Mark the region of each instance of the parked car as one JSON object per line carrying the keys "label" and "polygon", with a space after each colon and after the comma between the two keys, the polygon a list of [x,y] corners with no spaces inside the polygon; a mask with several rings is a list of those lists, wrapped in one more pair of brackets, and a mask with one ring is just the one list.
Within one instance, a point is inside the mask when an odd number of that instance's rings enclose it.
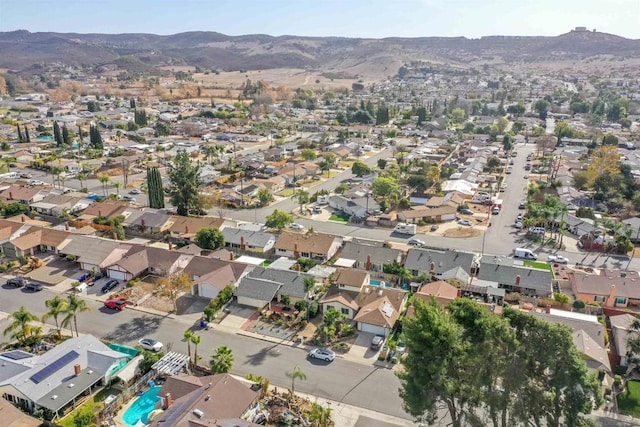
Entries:
{"label": "parked car", "polygon": [[37,186],[44,185],[44,182],[40,180],[37,180],[33,179],[29,181],[28,180],[28,185],[35,186]]}
{"label": "parked car", "polygon": [[486,199],[481,202],[482,205],[489,206],[493,205],[494,201],[490,199]]}
{"label": "parked car", "polygon": [[25,285],[25,289],[30,290],[34,292],[37,292],[43,290],[44,286],[40,283],[36,282],[29,282]]}
{"label": "parked car", "polygon": [[409,245],[421,247],[427,245],[425,244],[427,243],[422,240],[415,238],[411,238],[408,242]]}
{"label": "parked car", "polygon": [[303,230],[304,228],[305,227],[300,224],[296,223],[291,223],[288,227],[294,230]]}
{"label": "parked car", "polygon": [[32,175],[27,173],[22,173],[21,175],[20,173],[20,178],[27,179],[33,178],[32,177]]}
{"label": "parked car", "polygon": [[406,350],[406,344],[402,341],[398,341],[396,345],[396,352],[399,354],[403,354]]}
{"label": "parked car", "polygon": [[122,197],[122,200],[130,202],[134,202],[137,200],[133,197],[128,195],[126,195]]}
{"label": "parked car", "polygon": [[525,201],[521,201],[518,206],[518,209],[525,209],[526,205],[526,202]]}
{"label": "parked car", "polygon": [[384,337],[380,335],[377,335],[373,337],[371,343],[371,348],[375,350],[379,350],[384,342],[385,340],[385,338]]}
{"label": "parked car", "polygon": [[471,221],[467,220],[460,219],[462,220],[458,220],[457,222],[459,225],[468,226],[470,227],[474,225],[473,224]]}
{"label": "parked car", "polygon": [[521,213],[519,213],[516,218],[516,221],[514,222],[521,222],[523,218],[523,214]]}
{"label": "parked car", "polygon": [[520,221],[516,221],[514,225],[515,228],[518,229],[522,229],[523,227],[523,223]]}
{"label": "parked car", "polygon": [[548,262],[550,263],[567,264],[569,263],[569,259],[561,255],[549,255],[548,258]]}
{"label": "parked car", "polygon": [[163,343],[160,342],[156,340],[149,338],[143,338],[139,340],[140,347],[141,346],[146,350],[157,352],[161,351],[163,347]]}
{"label": "parked car", "polygon": [[113,279],[111,280],[110,280],[101,288],[101,292],[104,294],[116,288],[119,284],[118,280]]}
{"label": "parked car", "polygon": [[29,282],[26,278],[22,277],[14,277],[16,278],[11,278],[7,280],[6,285],[8,285],[16,287],[22,287],[28,284]]}
{"label": "parked car", "polygon": [[434,232],[434,231],[438,230],[439,226],[435,224],[430,227],[430,231]]}
{"label": "parked car", "polygon": [[316,214],[318,214],[322,213],[322,209],[319,207],[317,206],[313,208],[313,212]]}
{"label": "parked car", "polygon": [[119,311],[126,307],[126,301],[121,299],[109,299],[104,302],[105,307]]}
{"label": "parked car", "polygon": [[328,349],[320,348],[316,348],[312,350],[311,350],[309,354],[309,357],[313,359],[318,359],[323,360],[327,362],[330,362],[334,360],[336,356],[335,352],[332,351]]}
{"label": "parked car", "polygon": [[136,195],[141,194],[141,190],[137,188],[131,190],[130,189],[129,194],[134,195]]}
{"label": "parked car", "polygon": [[460,213],[466,215],[474,215],[474,212],[471,210],[467,208],[465,208],[460,210]]}

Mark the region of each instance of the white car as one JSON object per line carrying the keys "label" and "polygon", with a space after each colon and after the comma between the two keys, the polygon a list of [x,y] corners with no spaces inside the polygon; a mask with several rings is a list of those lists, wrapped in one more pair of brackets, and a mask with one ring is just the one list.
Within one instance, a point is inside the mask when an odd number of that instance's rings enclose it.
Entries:
{"label": "white car", "polygon": [[458,220],[457,224],[458,223],[460,225],[471,227],[473,226],[473,223],[471,221],[467,220]]}
{"label": "white car", "polygon": [[309,357],[313,359],[318,359],[323,360],[327,362],[330,362],[334,360],[336,356],[336,354],[332,351],[328,349],[320,348],[316,348],[312,350],[311,350],[309,354]]}
{"label": "white car", "polygon": [[514,227],[518,229],[522,229],[523,227],[523,223],[520,221],[516,221]]}
{"label": "white car", "polygon": [[137,188],[131,190],[130,189],[129,194],[134,195],[136,195],[141,194],[141,190]]}
{"label": "white car", "polygon": [[569,263],[569,259],[561,255],[549,255],[548,258],[548,262],[550,263],[567,264]]}
{"label": "white car", "polygon": [[161,351],[163,348],[163,344],[160,342],[156,340],[149,338],[143,338],[139,340],[140,347],[141,346],[146,350],[157,352]]}
{"label": "white car", "polygon": [[40,180],[37,180],[33,179],[28,182],[28,185],[35,186],[39,186],[44,185],[44,182]]}
{"label": "white car", "polygon": [[296,230],[303,230],[304,228],[305,227],[300,224],[296,223],[291,223],[289,226],[289,228]]}
{"label": "white car", "polygon": [[410,245],[415,246],[424,246],[427,244],[424,241],[416,238],[413,238],[408,241],[409,246]]}

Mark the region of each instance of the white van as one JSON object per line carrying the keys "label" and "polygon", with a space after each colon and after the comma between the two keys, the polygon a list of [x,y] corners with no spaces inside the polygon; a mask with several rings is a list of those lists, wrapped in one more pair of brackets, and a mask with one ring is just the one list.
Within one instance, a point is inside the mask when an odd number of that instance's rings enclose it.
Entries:
{"label": "white van", "polygon": [[519,258],[531,260],[537,260],[537,254],[536,254],[532,251],[528,249],[522,248],[518,248],[514,249],[514,256],[515,258]]}
{"label": "white van", "polygon": [[528,229],[528,233],[531,234],[543,236],[544,235],[546,231],[545,228],[541,227],[531,227]]}

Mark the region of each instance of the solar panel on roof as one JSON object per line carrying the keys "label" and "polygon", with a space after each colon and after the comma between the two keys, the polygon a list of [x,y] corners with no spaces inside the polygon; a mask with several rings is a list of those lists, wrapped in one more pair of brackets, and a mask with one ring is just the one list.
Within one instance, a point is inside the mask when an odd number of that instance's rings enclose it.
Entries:
{"label": "solar panel on roof", "polygon": [[37,384],[41,382],[66,365],[73,360],[80,356],[78,352],[72,350],[43,368],[30,377],[31,381]]}
{"label": "solar panel on roof", "polygon": [[0,356],[13,360],[21,360],[27,358],[33,357],[33,354],[23,351],[19,350],[15,350],[13,351],[12,351],[0,354]]}

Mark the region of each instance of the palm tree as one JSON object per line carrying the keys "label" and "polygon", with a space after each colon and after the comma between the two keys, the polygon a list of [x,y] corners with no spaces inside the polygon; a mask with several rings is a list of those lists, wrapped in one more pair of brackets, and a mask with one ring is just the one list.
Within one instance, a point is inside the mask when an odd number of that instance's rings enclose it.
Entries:
{"label": "palm tree", "polygon": [[119,182],[115,181],[114,184],[114,185],[116,189],[116,195],[118,198],[119,194],[119,190],[122,184]]}
{"label": "palm tree", "polygon": [[106,198],[107,196],[107,186],[110,181],[110,177],[107,175],[102,175],[98,177],[98,178],[100,182],[103,186],[104,197]]}
{"label": "palm tree", "polygon": [[22,305],[19,310],[14,312],[10,316],[11,324],[4,330],[4,334],[12,333],[11,337],[14,339],[18,339],[18,341],[22,341],[30,335],[33,327],[30,322],[37,320],[37,316],[30,312]]}
{"label": "palm tree", "polygon": [[225,346],[221,346],[216,349],[216,353],[211,356],[210,362],[210,366],[211,370],[215,373],[227,373],[231,371],[233,365],[234,359],[233,353],[229,348]]}
{"label": "palm tree", "polygon": [[67,309],[67,302],[58,295],[51,299],[45,301],[45,306],[50,310],[42,315],[42,320],[43,324],[49,317],[53,317],[59,338],[61,335],[61,331],[58,319],[59,315],[64,314]]}
{"label": "palm tree", "polygon": [[190,337],[190,341],[194,344],[194,353],[193,364],[197,366],[198,356],[197,350],[201,340],[201,336],[197,335],[193,335]]}
{"label": "palm tree", "polygon": [[62,326],[66,326],[71,325],[72,320],[76,332],[76,336],[79,336],[79,333],[77,325],[77,315],[82,312],[91,311],[90,307],[87,306],[85,301],[81,299],[75,294],[70,294],[67,300],[68,306],[65,312],[66,315],[62,322]]}
{"label": "palm tree", "polygon": [[312,277],[308,277],[303,280],[304,291],[305,293],[305,297],[306,315],[308,321],[309,319],[309,304],[308,300],[309,292],[316,286],[315,281]]}
{"label": "palm tree", "polygon": [[60,178],[61,174],[65,171],[60,167],[58,166],[55,166],[50,169],[50,172],[52,176],[52,183],[55,188],[55,182],[57,179],[58,183],[58,186],[60,186]]}
{"label": "palm tree", "polygon": [[306,375],[299,366],[296,365],[293,370],[292,372],[287,372],[286,375],[292,380],[291,387],[291,394],[290,398],[294,398],[293,397],[295,393],[295,381],[297,380],[301,380],[303,381],[307,379]]}
{"label": "palm tree", "polygon": [[88,176],[86,173],[82,172],[81,172],[76,175],[76,178],[79,182],[81,187],[81,191],[83,188],[83,182],[86,181],[86,180]]}
{"label": "palm tree", "polygon": [[187,343],[188,349],[188,356],[190,360],[191,358],[191,347],[190,349],[191,339],[194,333],[190,330],[186,330],[183,335]]}

